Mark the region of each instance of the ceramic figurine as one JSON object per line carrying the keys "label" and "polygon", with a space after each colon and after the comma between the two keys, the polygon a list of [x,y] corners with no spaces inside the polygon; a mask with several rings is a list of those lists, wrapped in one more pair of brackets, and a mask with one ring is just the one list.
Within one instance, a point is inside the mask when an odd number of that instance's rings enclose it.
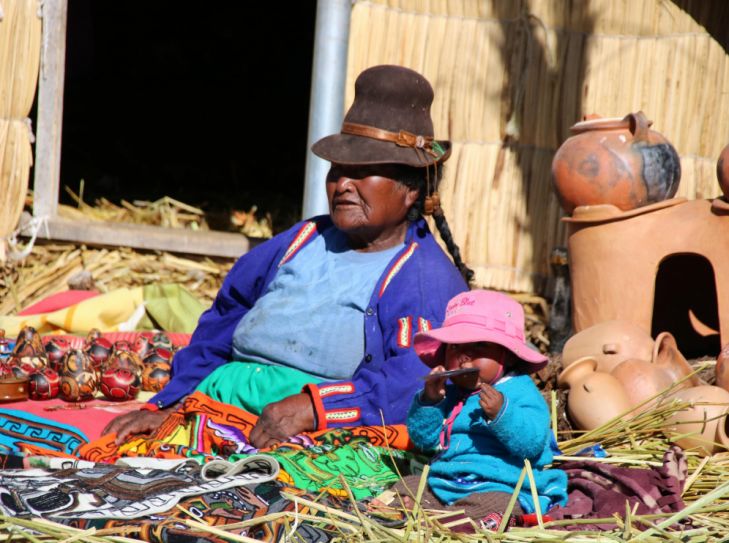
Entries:
{"label": "ceramic figurine", "polygon": [[163,332],[157,332],[152,338],[152,345],[156,348],[162,348],[171,351],[173,350],[173,344],[170,338]]}
{"label": "ceramic figurine", "polygon": [[134,342],[133,347],[134,352],[138,354],[141,359],[144,359],[147,354],[151,351],[153,347],[152,343],[152,339],[154,335],[150,332],[141,332]]}
{"label": "ceramic figurine", "polygon": [[167,349],[155,347],[147,354],[143,360],[145,365],[158,362],[164,362],[170,364],[173,356],[173,353]]}
{"label": "ceramic figurine", "polygon": [[100,372],[101,370],[106,364],[114,349],[112,343],[104,337],[98,337],[86,342],[85,351],[91,360],[95,369]]}
{"label": "ceramic figurine", "polygon": [[131,400],[137,397],[140,389],[140,377],[136,374],[126,368],[118,367],[114,367],[106,370],[101,377],[100,387],[101,391],[106,398],[113,401],[122,401]]}
{"label": "ceramic figurine", "polygon": [[45,350],[48,360],[48,366],[57,372],[60,371],[62,363],[63,356],[70,350],[71,346],[69,342],[66,339],[57,337],[51,337],[45,344]]}
{"label": "ceramic figurine", "polygon": [[119,340],[115,342],[114,341],[113,350],[116,351],[133,352],[134,350],[132,345],[129,341],[125,340]]}
{"label": "ceramic figurine", "polygon": [[594,118],[575,124],[571,129],[574,135],[566,140],[556,152],[552,165],[553,180],[560,203],[567,214],[571,214],[576,207],[603,204],[611,204],[624,211],[630,210],[673,197],[678,189],[681,170],[677,152],[667,139],[657,132],[650,130],[651,123],[642,112],[628,114],[625,118]]}
{"label": "ceramic figurine", "polygon": [[123,368],[128,370],[138,376],[141,376],[143,365],[143,363],[135,352],[131,351],[123,351],[116,350],[108,360],[106,365],[103,369],[102,373],[109,369]]}
{"label": "ceramic figurine", "polygon": [[92,362],[89,356],[82,349],[72,349],[67,352],[62,361],[62,369],[60,375],[60,396],[67,401],[84,401],[92,399],[96,391],[98,384],[98,378]]}
{"label": "ceramic figurine", "polygon": [[694,450],[702,455],[709,455],[726,450],[729,446],[729,436],[727,436],[726,415],[729,410],[729,392],[717,386],[703,385],[677,391],[666,400],[678,399],[690,403],[687,408],[677,412],[664,423],[664,432],[669,436],[677,436],[675,443],[685,449]]}
{"label": "ceramic figurine", "polygon": [[29,376],[29,390],[30,398],[34,400],[46,400],[56,398],[60,391],[60,376],[53,368],[47,367]]}
{"label": "ceramic figurine", "polygon": [[33,327],[27,326],[22,328],[17,338],[11,357],[19,359],[25,357],[37,357],[46,358],[45,348],[41,337]]}
{"label": "ceramic figurine", "polygon": [[563,370],[558,377],[559,386],[569,388],[568,396],[567,411],[571,419],[580,430],[591,430],[597,428],[619,416],[628,414],[631,407],[630,401],[621,383],[612,374],[596,371],[598,361],[592,357],[584,357],[575,361],[568,367]]}
{"label": "ceramic figurine", "polygon": [[5,337],[5,330],[0,328],[0,361],[4,360],[10,356],[12,352],[14,344],[10,340]]}
{"label": "ceramic figurine", "polygon": [[562,364],[565,369],[576,360],[588,356],[594,357],[597,362],[597,371],[609,373],[619,364],[624,361],[630,359],[651,360],[654,347],[654,342],[649,333],[635,324],[626,320],[612,320],[599,323],[583,330],[574,335],[565,343],[562,355]]}
{"label": "ceramic figurine", "polygon": [[154,392],[159,392],[169,382],[171,373],[171,364],[164,362],[152,362],[154,363],[145,364],[142,374],[142,390]]}
{"label": "ceramic figurine", "polygon": [[717,177],[725,200],[729,200],[729,145],[727,145],[720,154],[717,164]]}

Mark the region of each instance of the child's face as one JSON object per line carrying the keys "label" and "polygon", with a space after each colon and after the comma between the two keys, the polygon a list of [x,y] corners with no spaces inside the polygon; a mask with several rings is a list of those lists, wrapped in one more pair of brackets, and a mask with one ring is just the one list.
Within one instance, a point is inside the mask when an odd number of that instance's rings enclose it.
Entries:
{"label": "child's face", "polygon": [[447,370],[474,367],[479,369],[479,374],[462,375],[451,378],[452,382],[460,387],[475,390],[483,383],[491,384],[499,374],[503,372],[503,367],[507,362],[508,358],[506,349],[498,344],[486,342],[477,343],[447,344],[445,348],[445,366]]}

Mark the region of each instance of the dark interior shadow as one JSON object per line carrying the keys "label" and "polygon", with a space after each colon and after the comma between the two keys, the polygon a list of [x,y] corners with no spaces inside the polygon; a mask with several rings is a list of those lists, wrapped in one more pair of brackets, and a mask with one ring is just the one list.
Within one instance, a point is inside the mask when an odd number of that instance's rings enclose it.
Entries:
{"label": "dark interior shadow", "polygon": [[717,355],[721,347],[718,331],[720,327],[714,269],[705,257],[695,254],[679,254],[670,256],[663,260],[659,266],[656,278],[651,334],[654,338],[661,332],[667,331],[672,333],[682,354],[688,358]]}
{"label": "dark interior shadow", "polygon": [[687,13],[698,23],[705,28],[710,35],[723,47],[725,51],[729,52],[729,3],[725,0],[671,0],[675,5]]}

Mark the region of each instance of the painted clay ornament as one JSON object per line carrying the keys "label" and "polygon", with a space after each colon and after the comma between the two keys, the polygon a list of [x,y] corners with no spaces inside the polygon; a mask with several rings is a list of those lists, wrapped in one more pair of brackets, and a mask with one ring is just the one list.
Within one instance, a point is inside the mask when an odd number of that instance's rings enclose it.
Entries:
{"label": "painted clay ornament", "polygon": [[163,332],[157,332],[152,338],[152,345],[156,348],[162,348],[171,351],[175,350],[173,344],[170,338]]}
{"label": "painted clay ornament", "polygon": [[51,337],[45,344],[45,350],[48,360],[48,366],[57,372],[60,371],[63,357],[71,348],[70,344],[67,339]]}
{"label": "painted clay ornament", "polygon": [[122,401],[131,400],[137,397],[140,389],[140,377],[126,368],[117,367],[108,369],[101,375],[100,386],[101,391],[106,398],[113,401]]}
{"label": "painted clay ornament", "polygon": [[94,368],[99,372],[106,365],[109,358],[113,352],[113,346],[111,342],[103,337],[99,337],[86,342],[85,351],[91,360]]}
{"label": "painted clay ornament", "polygon": [[142,374],[142,389],[145,391],[160,392],[169,381],[171,376],[171,364],[164,362],[152,362],[154,363],[145,364]]}
{"label": "painted clay ornament", "polygon": [[29,376],[29,394],[31,399],[36,400],[47,400],[52,399],[58,396],[60,391],[60,377],[57,371],[49,367],[41,370]]}
{"label": "painted clay ornament", "polygon": [[138,376],[141,376],[143,367],[143,363],[135,352],[131,351],[117,350],[112,354],[102,372],[102,373],[109,369],[113,369],[124,368]]}
{"label": "painted clay ornament", "polygon": [[167,349],[155,347],[145,357],[143,361],[144,365],[160,362],[171,364],[173,353]]}
{"label": "painted clay ornament", "polygon": [[136,339],[133,344],[133,350],[138,354],[141,359],[144,359],[149,352],[153,349],[152,338],[153,338],[153,334],[149,332],[142,332]]}
{"label": "painted clay ornament", "polygon": [[82,349],[72,349],[64,356],[60,376],[60,395],[62,399],[74,402],[85,401],[92,399],[98,387],[98,378],[92,362],[89,356]]}
{"label": "painted clay ornament", "polygon": [[597,428],[617,417],[628,414],[631,406],[630,401],[621,383],[611,374],[597,371],[597,360],[592,357],[584,357],[575,361],[568,367],[563,370],[558,377],[558,384],[562,387],[569,388],[568,396],[567,411],[571,419],[580,430],[591,430]]}
{"label": "painted clay ornament", "polygon": [[12,353],[12,357],[18,358],[40,356],[44,358],[46,355],[41,336],[37,332],[35,328],[28,326],[22,328],[16,340],[15,346]]}
{"label": "painted clay ornament", "polygon": [[641,111],[619,118],[601,118],[597,116],[574,125],[571,129],[574,135],[567,139],[556,152],[552,165],[552,177],[559,201],[565,212],[571,215],[576,207],[609,204],[626,211],[671,198],[675,195],[679,184],[681,172],[679,157],[675,149],[665,137],[650,129],[651,123]]}

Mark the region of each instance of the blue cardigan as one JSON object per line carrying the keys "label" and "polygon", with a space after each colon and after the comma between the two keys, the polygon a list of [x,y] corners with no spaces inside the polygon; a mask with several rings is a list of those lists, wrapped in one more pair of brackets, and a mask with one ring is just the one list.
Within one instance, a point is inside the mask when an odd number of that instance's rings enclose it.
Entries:
{"label": "blue cardigan", "polygon": [[[407,421],[410,438],[422,451],[439,453],[431,460],[428,483],[433,493],[445,504],[450,504],[473,493],[492,492],[513,493],[524,466],[524,459],[529,459],[532,466],[542,513],[557,503],[564,505],[567,499],[567,476],[561,469],[543,469],[552,462],[551,440],[548,408],[538,389],[529,376],[510,373],[498,381],[493,387],[504,395],[503,407],[491,422],[485,417],[477,394],[470,394],[450,383],[446,388],[446,397],[439,403],[432,405],[421,404],[419,392],[413,399]],[[460,400],[465,397],[463,408],[454,420],[447,449],[440,446],[440,435],[446,419]],[[527,512],[534,512],[529,480],[525,478],[519,497],[520,506]]]}
{"label": "blue cardigan", "polygon": [[[318,429],[343,426],[374,425],[404,423],[411,398],[419,386],[417,378],[429,371],[412,350],[412,340],[416,332],[440,326],[448,300],[468,288],[458,271],[435,241],[423,219],[409,224],[404,246],[392,259],[377,282],[364,318],[365,353],[351,380],[307,385],[316,409]],[[296,256],[299,250],[326,229],[334,227],[328,215],[300,223],[255,248],[241,257],[228,274],[211,308],[202,315],[189,346],[176,353],[173,361],[172,379],[164,389],[149,401],[158,408],[168,407],[193,392],[198,384],[215,369],[232,359],[232,337],[236,326],[240,320],[264,293],[281,265]]]}

